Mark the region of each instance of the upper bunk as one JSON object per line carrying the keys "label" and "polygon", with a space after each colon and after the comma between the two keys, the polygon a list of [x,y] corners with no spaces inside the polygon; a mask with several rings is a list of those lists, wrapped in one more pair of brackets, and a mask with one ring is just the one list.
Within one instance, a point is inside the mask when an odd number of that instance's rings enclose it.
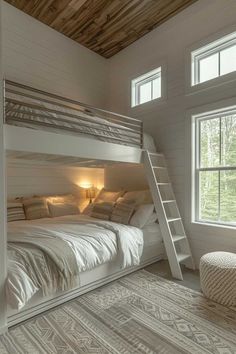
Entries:
{"label": "upper bunk", "polygon": [[52,156],[58,156],[58,158],[78,158],[82,161],[91,160],[97,160],[115,162],[140,163],[143,148],[155,150],[151,137],[144,136],[143,129],[143,124],[140,120],[93,107],[74,100],[8,80],[4,81],[4,125],[5,149],[8,155],[21,158],[25,156],[35,159],[40,156],[48,156],[52,161]]}

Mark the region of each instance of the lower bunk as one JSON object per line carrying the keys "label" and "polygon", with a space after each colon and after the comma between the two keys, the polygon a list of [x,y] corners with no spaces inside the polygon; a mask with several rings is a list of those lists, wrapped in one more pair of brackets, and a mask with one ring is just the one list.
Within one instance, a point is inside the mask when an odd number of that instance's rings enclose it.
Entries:
{"label": "lower bunk", "polygon": [[[12,222],[8,230],[8,258],[7,301],[8,327],[16,324],[105,284],[163,258],[165,253],[159,226],[156,222],[145,226],[141,229],[130,225],[124,225],[114,222],[101,220],[85,215],[70,215],[72,216],[57,217],[52,219],[46,218],[38,220]],[[73,255],[75,256],[74,260],[78,266],[74,272],[65,268],[63,273],[63,267],[72,267],[73,259],[67,259]],[[73,282],[67,281],[68,274],[73,272]],[[73,253],[68,253],[68,244]],[[62,262],[60,272],[58,268]]]}

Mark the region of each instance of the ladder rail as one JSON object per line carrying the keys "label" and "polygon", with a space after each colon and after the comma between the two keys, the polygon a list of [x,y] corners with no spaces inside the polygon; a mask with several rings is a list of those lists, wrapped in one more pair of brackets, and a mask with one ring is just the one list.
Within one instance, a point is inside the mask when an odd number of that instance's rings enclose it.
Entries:
{"label": "ladder rail", "polygon": [[[149,184],[154,203],[157,213],[165,247],[171,270],[172,276],[178,279],[183,280],[182,270],[180,264],[182,262],[186,263],[190,268],[194,268],[194,264],[193,259],[187,237],[185,232],[180,213],[174,194],[168,173],[166,163],[164,160],[164,155],[160,154],[150,153],[146,150],[143,151],[143,160],[146,172],[148,183]],[[163,186],[168,187],[170,195],[172,196],[169,200],[165,201],[160,190]],[[165,176],[168,180],[163,182],[158,181],[158,177],[154,171],[165,170]],[[165,164],[165,166],[157,166],[156,162],[153,166],[152,158],[153,156],[158,158],[162,157]],[[176,223],[174,229],[176,228],[179,232],[175,235],[174,235],[169,223]],[[167,212],[166,207],[173,204],[175,206]],[[174,216],[170,216],[169,213],[174,210]],[[177,251],[176,244],[178,244],[180,251]]]}
{"label": "ladder rail", "polygon": [[[157,194],[152,193],[152,191],[156,189],[157,185],[156,177],[153,169],[148,168],[147,171],[147,177],[148,181],[151,191],[154,203],[158,215],[160,227],[161,229],[162,235],[166,235],[171,233],[168,223],[162,222],[162,219],[166,218],[165,210],[162,203],[162,200],[159,189],[157,187]],[[173,242],[170,237],[163,237],[163,239],[170,266],[172,274],[175,278],[183,280],[182,274],[179,263],[176,265],[175,259],[177,259],[177,254]],[[148,165],[151,167],[152,163],[149,155],[145,153],[144,158],[144,165]]]}

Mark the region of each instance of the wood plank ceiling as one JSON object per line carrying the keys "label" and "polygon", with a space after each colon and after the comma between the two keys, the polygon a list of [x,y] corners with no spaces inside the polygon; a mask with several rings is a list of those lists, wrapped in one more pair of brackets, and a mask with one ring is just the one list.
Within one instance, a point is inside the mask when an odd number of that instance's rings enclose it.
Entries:
{"label": "wood plank ceiling", "polygon": [[106,58],[109,58],[152,30],[197,0],[5,0],[10,4],[14,6],[72,39]]}

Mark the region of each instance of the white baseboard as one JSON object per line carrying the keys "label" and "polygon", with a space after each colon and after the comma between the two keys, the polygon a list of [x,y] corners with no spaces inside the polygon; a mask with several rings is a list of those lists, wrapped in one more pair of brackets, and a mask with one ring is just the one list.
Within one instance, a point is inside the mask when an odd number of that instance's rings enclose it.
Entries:
{"label": "white baseboard", "polygon": [[64,294],[57,295],[51,299],[47,300],[32,307],[24,310],[22,310],[18,313],[8,317],[8,327],[15,325],[50,309],[66,302],[86,293],[108,283],[129,274],[145,267],[162,259],[163,259],[163,256],[157,256],[147,260],[138,266],[133,267],[126,269],[124,269],[99,280],[72,290],[67,292]]}

